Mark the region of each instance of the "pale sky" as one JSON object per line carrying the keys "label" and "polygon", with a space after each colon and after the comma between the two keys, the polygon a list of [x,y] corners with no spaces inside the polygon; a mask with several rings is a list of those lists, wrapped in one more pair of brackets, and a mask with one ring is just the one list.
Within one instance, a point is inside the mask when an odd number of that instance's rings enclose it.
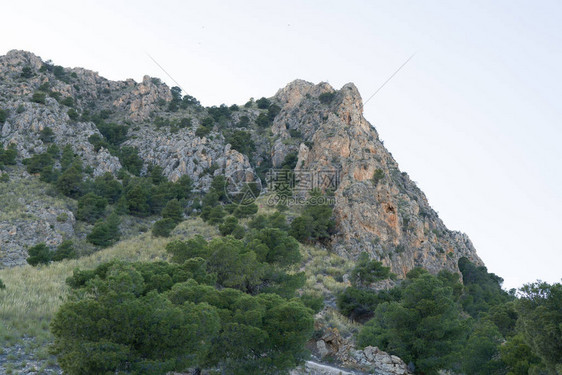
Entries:
{"label": "pale sky", "polygon": [[373,124],[400,165],[422,189],[449,229],[466,231],[489,270],[506,279],[503,287],[512,288],[537,279],[558,283],[562,277],[562,244],[558,236],[562,229],[562,147],[562,2],[553,1],[250,1],[28,1],[3,2],[0,26],[0,55],[12,49],[26,49],[58,65],[89,68],[112,80],[132,78],[138,81],[146,74],[161,78],[171,86],[176,85],[146,55],[151,54],[185,90],[206,105],[244,103],[251,97],[270,96],[297,77],[313,82],[327,81],[336,88],[354,81],[365,100],[414,52],[412,60],[365,106],[365,117]]}

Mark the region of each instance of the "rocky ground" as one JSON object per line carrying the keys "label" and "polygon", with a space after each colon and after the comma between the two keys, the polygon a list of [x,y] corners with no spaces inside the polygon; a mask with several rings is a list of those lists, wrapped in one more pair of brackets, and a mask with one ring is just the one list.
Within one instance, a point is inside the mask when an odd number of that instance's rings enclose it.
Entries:
{"label": "rocky ground", "polygon": [[62,370],[57,366],[55,358],[48,356],[37,356],[37,352],[29,349],[32,345],[33,338],[25,338],[22,343],[11,346],[6,346],[0,349],[0,375],[8,375],[12,374],[25,375],[57,375],[62,374]]}

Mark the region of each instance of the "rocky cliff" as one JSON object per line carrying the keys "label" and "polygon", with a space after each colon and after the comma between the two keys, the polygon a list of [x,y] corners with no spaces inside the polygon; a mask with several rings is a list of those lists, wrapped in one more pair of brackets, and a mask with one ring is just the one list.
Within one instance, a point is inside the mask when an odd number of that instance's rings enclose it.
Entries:
{"label": "rocky cliff", "polygon": [[[363,116],[362,100],[356,87],[349,83],[337,91],[326,83],[314,84],[299,80],[292,82],[268,100],[280,108],[270,112],[251,101],[244,106],[204,108],[195,100],[178,104],[173,91],[158,79],[145,76],[142,81],[110,81],[87,69],[58,67],[28,52],[12,51],[0,58],[0,107],[7,115],[0,127],[0,141],[4,146],[15,145],[18,151],[17,165],[4,172],[17,179],[31,179],[22,164],[22,159],[47,151],[48,143],[40,136],[46,127],[52,130],[55,143],[61,148],[69,144],[95,177],[107,172],[115,174],[123,167],[119,157],[107,147],[95,147],[91,136],[103,137],[92,118],[103,115],[104,121],[127,126],[127,137],[121,146],[135,147],[144,164],[142,174],[151,165],[160,165],[166,177],[174,181],[184,174],[190,175],[197,189],[206,190],[213,176],[226,175],[242,170],[252,175],[262,174],[269,167],[281,167],[290,154],[298,157],[294,171],[296,176],[327,171],[337,171],[334,212],[338,230],[328,246],[341,255],[354,260],[363,251],[387,265],[400,277],[417,265],[436,273],[440,269],[457,270],[457,260],[464,256],[477,263],[482,264],[466,234],[448,230],[420,190],[405,172],[401,172],[396,161],[384,146],[375,129]],[[36,238],[36,242],[51,241],[54,245],[73,230],[74,220],[67,212],[69,229],[51,219],[61,216],[62,208],[49,214],[15,218],[8,215],[0,227],[11,229],[0,237],[0,251],[10,254],[9,265],[24,263],[25,247],[30,245],[28,236],[19,236],[25,226],[40,227],[45,238]],[[256,145],[248,151],[232,145],[228,135],[243,130],[244,143]],[[210,128],[204,133],[196,133],[201,124]],[[33,96],[37,93],[44,93],[44,100]],[[321,187],[328,187],[329,182],[319,181]],[[209,118],[213,119],[213,125],[204,122]],[[44,211],[50,208],[37,205]]]}
{"label": "rocky cliff", "polygon": [[[278,135],[276,146],[288,138],[292,129],[298,130],[303,136],[305,142],[299,144],[296,170],[339,170],[339,182],[335,194],[336,198],[335,213],[339,232],[332,240],[333,249],[341,255],[352,258],[365,251],[375,258],[390,266],[395,274],[402,275],[414,267],[421,266],[435,273],[441,269],[456,270],[458,259],[464,256],[477,263],[482,264],[469,238],[465,234],[448,230],[437,214],[430,206],[426,197],[405,172],[401,172],[397,163],[379,138],[377,131],[363,116],[363,106],[360,94],[353,84],[347,84],[339,90],[335,90],[326,83],[314,84],[298,80],[291,83],[275,95],[274,99],[282,108],[273,125],[273,132]],[[281,147],[274,147],[274,153],[289,152]],[[279,155],[274,155],[274,160],[283,160]]]}

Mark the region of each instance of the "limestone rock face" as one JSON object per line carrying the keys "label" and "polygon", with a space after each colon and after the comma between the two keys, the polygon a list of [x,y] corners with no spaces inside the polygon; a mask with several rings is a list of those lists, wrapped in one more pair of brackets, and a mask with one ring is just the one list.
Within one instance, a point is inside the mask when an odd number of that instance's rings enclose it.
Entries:
{"label": "limestone rock face", "polygon": [[[231,148],[230,144],[225,144],[222,138],[211,139],[206,137],[200,138],[195,136],[192,129],[183,130],[173,134],[164,134],[149,128],[140,129],[135,137],[124,144],[137,147],[141,156],[145,162],[161,166],[164,170],[163,172],[171,181],[175,181],[183,175],[189,175],[195,183],[196,187],[204,190],[208,188],[213,177],[217,175],[232,176],[237,171],[253,171],[249,161],[248,157]],[[213,173],[207,173],[210,169]]]}
{"label": "limestone rock face", "polygon": [[[75,235],[74,226],[76,221],[71,207],[64,202],[41,194],[40,190],[34,189],[29,176],[20,177],[12,174],[10,177],[11,181],[7,188],[5,185],[0,186],[0,192],[3,202],[8,202],[10,210],[6,210],[5,206],[0,209],[0,268],[9,267],[26,264],[27,248],[43,242],[51,248],[56,248],[65,238],[70,238]],[[12,186],[24,190],[27,184],[30,188],[28,195],[8,188]]]}
{"label": "limestone rock face", "polygon": [[121,110],[125,110],[133,121],[139,121],[148,120],[150,113],[156,109],[159,100],[166,102],[170,101],[172,98],[171,92],[167,86],[162,84],[158,84],[159,80],[154,80],[148,76],[144,76],[141,83],[134,85],[133,89],[124,93],[112,102],[115,107]]}
{"label": "limestone rock face", "polygon": [[[144,163],[143,174],[151,164],[162,166],[166,177],[173,181],[186,174],[192,178],[195,188],[205,192],[213,177],[243,171],[249,175],[264,174],[269,167],[281,167],[289,154],[298,156],[295,172],[337,172],[335,215],[337,230],[331,241],[332,250],[352,260],[364,251],[391,268],[400,277],[418,265],[435,273],[442,269],[457,271],[458,258],[465,256],[477,264],[482,264],[469,238],[464,234],[449,230],[430,206],[424,194],[398,165],[381,141],[375,129],[363,116],[363,106],[360,94],[354,84],[346,84],[338,91],[326,83],[313,84],[302,80],[294,81],[278,91],[270,100],[281,108],[269,128],[249,127],[263,111],[253,105],[230,112],[228,119],[214,118],[214,127],[204,136],[196,136],[195,132],[204,119],[214,115],[210,109],[195,105],[175,112],[168,107],[172,97],[170,88],[157,79],[145,76],[140,83],[133,80],[110,81],[87,69],[57,67],[26,51],[11,51],[0,59],[0,108],[8,111],[6,121],[0,125],[0,141],[3,145],[14,144],[19,152],[18,169],[23,170],[22,159],[45,151],[49,145],[41,140],[40,133],[46,126],[53,130],[55,143],[61,148],[69,144],[95,177],[106,172],[115,174],[122,166],[115,149],[95,148],[88,139],[102,135],[92,120],[94,115],[103,116],[105,122],[127,126],[127,139],[123,145],[135,147]],[[228,135],[245,128],[248,143],[255,143],[255,151],[243,154],[228,145]],[[44,103],[37,103],[30,99],[37,90],[47,93]],[[179,127],[180,120],[185,120],[192,125]],[[320,187],[329,188],[329,181],[321,181]],[[245,117],[246,125],[238,126]],[[72,99],[70,105],[63,99]]]}
{"label": "limestone rock face", "polygon": [[[424,194],[406,174],[400,171],[397,163],[381,142],[375,128],[363,118],[363,104],[357,88],[352,84],[347,84],[337,91],[324,82],[316,85],[302,81],[295,81],[277,93],[274,99],[282,108],[273,125],[273,133],[284,139],[289,138],[291,128],[302,134],[302,142],[298,148],[298,160],[296,170],[317,171],[339,171],[339,183],[335,192],[336,202],[334,211],[337,223],[338,234],[333,238],[332,245],[339,254],[352,259],[364,251],[391,268],[392,272],[402,276],[416,266],[423,267],[435,273],[442,269],[458,271],[457,264],[459,258],[464,256],[478,264],[482,263],[468,237],[464,234],[448,230],[437,214],[430,206]],[[318,98],[323,94],[332,97],[322,103]]]}

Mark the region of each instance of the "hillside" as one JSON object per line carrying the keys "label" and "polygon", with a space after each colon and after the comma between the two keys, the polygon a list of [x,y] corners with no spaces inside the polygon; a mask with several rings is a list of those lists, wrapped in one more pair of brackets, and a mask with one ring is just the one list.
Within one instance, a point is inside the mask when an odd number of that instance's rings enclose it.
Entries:
{"label": "hillside", "polygon": [[[45,64],[39,57],[24,51],[11,51],[0,59],[0,105],[8,114],[2,125],[0,140],[5,146],[14,145],[18,152],[18,167],[22,159],[47,151],[48,143],[41,139],[41,131],[47,127],[52,130],[54,143],[60,146],[70,145],[94,177],[108,172],[116,175],[123,166],[111,142],[121,147],[135,147],[142,162],[139,168],[143,174],[149,165],[160,165],[164,176],[175,182],[181,175],[189,175],[197,189],[207,190],[214,175],[234,176],[242,171],[253,177],[264,176],[270,168],[281,168],[286,160],[297,160],[293,168],[303,180],[321,176],[321,171],[337,176],[335,217],[338,233],[330,238],[331,245],[338,254],[353,260],[364,250],[402,276],[418,265],[434,272],[441,269],[456,270],[458,259],[464,256],[481,265],[474,248],[466,235],[448,230],[421,192],[386,150],[375,129],[363,118],[361,97],[352,83],[337,91],[324,82],[317,85],[302,81],[292,82],[269,99],[270,103],[262,109],[252,101],[245,106],[202,108],[193,97],[174,98],[171,90],[157,78],[145,77],[140,84],[131,80],[115,82],[104,79],[96,73],[80,68],[67,69]],[[3,264],[24,264],[26,241],[17,234],[3,240],[2,249],[12,254]],[[95,122],[106,122],[126,126],[126,137],[103,144],[104,137]],[[57,230],[42,235],[56,245],[63,239]],[[56,225],[52,219],[39,215],[38,225]],[[37,93],[45,95],[44,102],[31,99]],[[11,173],[20,176],[26,173],[16,166]],[[21,76],[25,67],[29,78]],[[16,260],[14,253],[22,254]]]}
{"label": "hillside", "polygon": [[[169,87],[157,78],[145,76],[142,81],[110,81],[87,69],[58,66],[29,52],[15,50],[0,58],[0,319],[0,374],[62,373],[75,374],[124,373],[139,374],[200,373],[249,374],[436,374],[443,370],[458,374],[559,374],[558,340],[540,341],[553,333],[540,331],[532,322],[560,319],[548,311],[556,304],[559,285],[536,284],[516,295],[501,289],[502,278],[487,272],[467,235],[447,228],[419,188],[399,166],[365,117],[359,91],[351,82],[338,90],[327,84],[295,80],[269,98],[251,99],[246,103],[205,107],[178,87]],[[545,301],[528,305],[538,295]]]}

